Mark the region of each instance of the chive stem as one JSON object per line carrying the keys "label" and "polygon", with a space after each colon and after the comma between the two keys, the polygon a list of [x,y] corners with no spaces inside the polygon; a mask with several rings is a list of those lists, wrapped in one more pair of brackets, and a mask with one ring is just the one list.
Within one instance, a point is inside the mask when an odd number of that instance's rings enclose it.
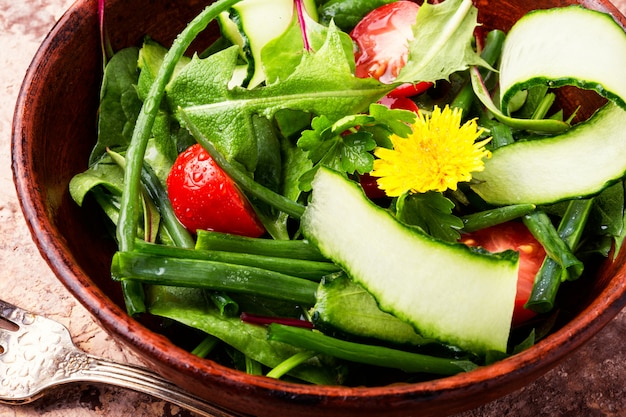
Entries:
{"label": "chive stem", "polygon": [[556,261],[565,272],[569,275],[570,279],[577,279],[582,273],[584,265],[573,253],[568,245],[559,234],[546,213],[540,210],[537,210],[522,217],[524,223],[533,235],[543,246],[548,256]]}
{"label": "chive stem", "polygon": [[477,368],[476,364],[466,360],[447,359],[379,346],[350,342],[334,338],[315,331],[272,323],[268,328],[268,338],[272,340],[290,344],[294,346],[331,356],[355,362],[398,369],[408,372],[422,372],[443,375],[452,375]]}
{"label": "chive stem", "polygon": [[[571,278],[553,258],[546,257],[536,276],[529,299],[525,305],[525,307],[539,313],[544,313],[552,310],[554,306],[559,287],[562,282]],[[594,199],[571,200],[557,230],[560,236],[570,249],[574,249],[578,245],[592,208]]]}
{"label": "chive stem", "polygon": [[319,282],[323,276],[341,271],[341,268],[335,264],[330,262],[313,261],[263,255],[258,255],[245,253],[209,250],[180,248],[158,244],[153,244],[138,240],[135,244],[135,252],[140,252],[144,254],[172,257],[173,258],[194,259],[226,263],[260,268]]}
{"label": "chive stem", "polygon": [[156,174],[148,164],[144,164],[141,173],[141,179],[147,193],[157,206],[164,226],[167,230],[174,244],[179,247],[188,248],[194,248],[195,242],[191,235],[178,220],[174,212],[170,201],[166,191]]}
{"label": "chive stem", "polygon": [[256,255],[280,257],[294,259],[317,261],[329,261],[319,251],[316,247],[306,240],[279,240],[260,238],[255,238],[210,231],[199,230],[197,236],[196,249],[201,250],[211,250],[233,252],[238,252]]}
{"label": "chive stem", "polygon": [[536,206],[532,204],[519,204],[515,205],[512,205],[500,207],[470,214],[461,217],[464,224],[463,231],[466,232],[471,232],[499,224],[519,218],[535,210]]}
{"label": "chive stem", "polygon": [[207,335],[190,353],[201,358],[204,358],[208,356],[212,350],[216,347],[219,342],[218,338],[211,335]]}
{"label": "chive stem", "polygon": [[148,141],[152,133],[152,128],[167,85],[171,78],[177,63],[199,33],[222,12],[241,0],[219,0],[204,9],[200,14],[195,17],[177,37],[168,51],[140,111],[126,155],[127,165],[124,176],[124,183],[117,234],[120,250],[125,251],[133,249],[137,228],[138,197],[139,193],[141,172]]}
{"label": "chive stem", "polygon": [[112,274],[114,279],[131,280],[147,284],[181,287],[199,288],[222,291],[244,293],[284,300],[308,306],[315,304],[318,284],[312,281],[255,267],[230,264],[220,262],[192,259],[185,259],[152,255],[134,252],[120,252],[115,253],[112,264]]}
{"label": "chive stem", "polygon": [[317,352],[307,351],[301,351],[288,358],[268,372],[266,376],[270,378],[280,379],[284,375],[301,364],[314,357],[317,356]]}
{"label": "chive stem", "polygon": [[246,373],[250,375],[261,375],[263,374],[263,370],[262,365],[261,363],[253,359],[247,355],[245,355],[245,363]]}

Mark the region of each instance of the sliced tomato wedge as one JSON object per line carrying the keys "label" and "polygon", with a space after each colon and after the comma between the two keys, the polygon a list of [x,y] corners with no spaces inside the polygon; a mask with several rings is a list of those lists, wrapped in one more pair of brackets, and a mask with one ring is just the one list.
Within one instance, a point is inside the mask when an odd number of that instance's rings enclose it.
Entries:
{"label": "sliced tomato wedge", "polygon": [[[416,21],[419,5],[411,1],[399,1],[386,4],[371,11],[356,25],[350,34],[357,46],[355,53],[356,68],[355,75],[360,78],[373,77],[384,83],[390,83],[395,80],[400,70],[406,63],[408,55],[408,44],[414,37],[412,26]],[[422,93],[433,85],[429,81],[413,84],[404,84],[393,91],[390,95],[408,97]]]}
{"label": "sliced tomato wedge", "polygon": [[388,96],[397,97],[409,97],[418,95],[423,93],[430,89],[434,84],[430,82],[418,82],[420,83],[413,84],[409,83],[400,85],[390,92]]}
{"label": "sliced tomato wedge", "polygon": [[391,109],[399,109],[412,111],[416,113],[419,111],[418,107],[414,101],[407,97],[398,96],[386,95],[377,102],[380,104],[382,104]]}
{"label": "sliced tomato wedge", "polygon": [[381,189],[379,187],[377,183],[377,178],[373,177],[367,173],[359,176],[359,182],[366,196],[372,200],[382,199],[387,197],[386,193]]}
{"label": "sliced tomato wedge", "polygon": [[252,237],[258,237],[264,234],[265,230],[249,202],[233,181],[216,163],[201,145],[195,144],[180,154],[176,160],[167,178],[167,189],[174,213],[181,223],[190,231],[194,233],[198,230],[209,230]]}
{"label": "sliced tomato wedge", "polygon": [[481,247],[490,252],[500,252],[511,249],[519,252],[520,258],[515,305],[513,316],[513,326],[520,325],[534,317],[536,313],[524,307],[531,294],[535,277],[546,255],[544,249],[522,222],[509,222],[463,235],[460,241],[468,246]]}

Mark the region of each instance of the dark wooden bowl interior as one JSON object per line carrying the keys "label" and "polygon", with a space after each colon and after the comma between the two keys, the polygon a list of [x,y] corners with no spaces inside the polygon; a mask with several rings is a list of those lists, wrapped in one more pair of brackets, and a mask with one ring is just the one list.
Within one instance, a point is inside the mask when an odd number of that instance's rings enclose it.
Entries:
{"label": "dark wooden bowl interior", "polygon": [[[477,406],[523,386],[548,370],[597,332],[626,305],[626,268],[624,251],[612,262],[605,263],[595,279],[584,282],[570,321],[559,330],[529,350],[494,365],[465,374],[424,383],[368,388],[355,388],[301,385],[246,375],[210,361],[198,359],[126,315],[118,284],[111,281],[109,274],[110,257],[115,248],[96,211],[78,208],[68,195],[68,184],[72,176],[86,169],[88,156],[96,138],[96,117],[102,66],[95,1],[79,0],[67,12],[42,44],[28,71],[16,106],[12,144],[14,180],[26,220],[41,254],[64,285],[94,316],[110,334],[130,346],[159,372],[199,396],[239,412],[263,416],[375,415],[404,416],[419,410],[420,415],[446,415]],[[168,46],[186,24],[205,6],[206,1],[188,0],[184,2],[169,0],[108,0],[106,12],[107,26],[114,50],[140,44],[145,34]],[[529,9],[569,5],[572,1],[476,0],[480,20],[486,27],[506,30]],[[570,109],[582,102],[598,106],[602,101],[596,95],[565,91],[561,99]],[[626,28],[626,20],[608,1],[582,0],[579,4],[610,13]],[[200,51],[217,34],[214,26],[198,39],[197,47]]]}

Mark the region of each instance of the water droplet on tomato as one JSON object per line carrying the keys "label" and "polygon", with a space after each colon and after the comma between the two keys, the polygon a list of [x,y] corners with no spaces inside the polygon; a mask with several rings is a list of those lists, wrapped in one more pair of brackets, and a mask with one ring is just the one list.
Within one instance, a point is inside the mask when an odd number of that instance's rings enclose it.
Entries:
{"label": "water droplet on tomato", "polygon": [[197,157],[198,161],[204,161],[209,159],[210,157],[210,156],[206,151],[202,151],[198,153]]}
{"label": "water droplet on tomato", "polygon": [[192,173],[192,180],[197,183],[201,182],[203,180],[204,176],[204,171],[206,170],[203,170],[200,172],[197,171]]}

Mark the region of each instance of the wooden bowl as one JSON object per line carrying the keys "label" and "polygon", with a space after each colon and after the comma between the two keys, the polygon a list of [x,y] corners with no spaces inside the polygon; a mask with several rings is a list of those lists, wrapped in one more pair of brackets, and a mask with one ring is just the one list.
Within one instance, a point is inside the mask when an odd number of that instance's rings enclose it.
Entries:
{"label": "wooden bowl", "polygon": [[[471,372],[427,382],[368,388],[301,385],[242,373],[192,355],[126,315],[118,285],[109,276],[110,257],[114,249],[97,216],[76,206],[68,195],[68,184],[72,176],[84,170],[96,136],[96,117],[102,69],[96,0],[78,0],[63,16],[41,45],[25,77],[15,111],[12,151],[14,179],[24,214],[39,250],[59,279],[114,337],[131,347],[158,372],[191,392],[216,404],[239,412],[263,416],[369,416],[446,415],[475,407],[524,386],[553,367],[596,333],[626,305],[626,253],[623,249],[616,260],[603,265],[595,280],[582,284],[571,320],[530,349],[497,363]],[[163,0],[107,0],[106,21],[114,50],[140,43],[145,34],[168,46],[185,24],[205,6],[206,0],[169,1]],[[567,1],[563,0],[475,0],[486,28],[507,29],[529,9],[579,4],[609,13],[625,28],[626,20],[608,1],[596,0]],[[576,102],[598,100],[593,96],[574,93],[566,94],[566,101]],[[205,37],[215,36],[215,31],[208,31]]]}

